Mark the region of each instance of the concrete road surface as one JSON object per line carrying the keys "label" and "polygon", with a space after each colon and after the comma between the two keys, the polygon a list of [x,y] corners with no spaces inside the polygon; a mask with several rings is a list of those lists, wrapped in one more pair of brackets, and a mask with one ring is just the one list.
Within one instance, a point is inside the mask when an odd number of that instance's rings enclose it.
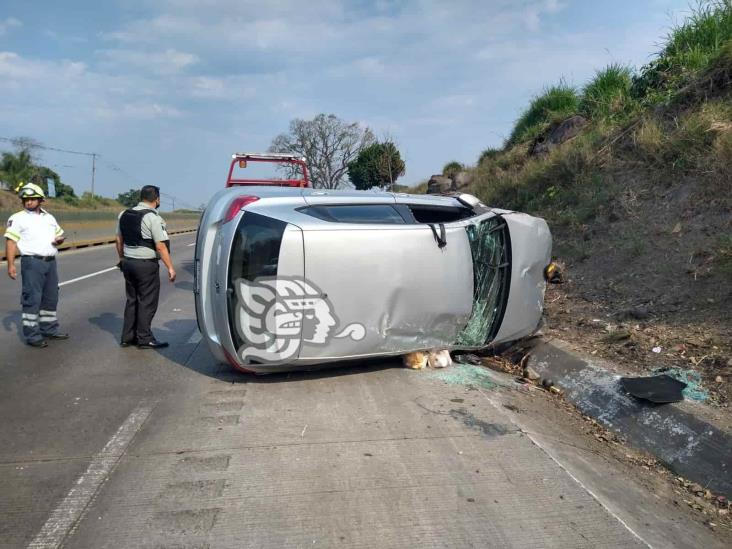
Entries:
{"label": "concrete road surface", "polygon": [[259,377],[245,376],[215,362],[198,336],[192,297],[192,234],[173,238],[173,253],[180,279],[173,285],[163,279],[159,311],[153,326],[158,338],[172,344],[162,352],[118,347],[124,301],[123,282],[112,246],[65,253],[58,258],[61,284],[60,321],[73,339],[50,343],[47,349],[28,348],[20,339],[19,282],[0,276],[0,547],[154,548],[329,547],[663,547],[724,546],[701,525],[667,507],[599,455],[584,451],[549,413],[513,414],[501,404],[512,395],[510,387],[459,379],[457,368],[451,373],[403,370],[397,361],[380,361],[321,372]]}

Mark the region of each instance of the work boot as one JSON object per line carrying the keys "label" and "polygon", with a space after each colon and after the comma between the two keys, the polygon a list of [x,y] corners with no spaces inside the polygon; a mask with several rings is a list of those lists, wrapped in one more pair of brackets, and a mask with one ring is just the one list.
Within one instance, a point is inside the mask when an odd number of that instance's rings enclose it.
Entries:
{"label": "work boot", "polygon": [[169,342],[162,342],[154,339],[144,343],[138,343],[137,347],[140,349],[158,349],[165,348],[169,346]]}
{"label": "work boot", "polygon": [[43,339],[39,340],[31,341],[26,341],[27,345],[38,348],[44,348],[48,346],[48,343]]}

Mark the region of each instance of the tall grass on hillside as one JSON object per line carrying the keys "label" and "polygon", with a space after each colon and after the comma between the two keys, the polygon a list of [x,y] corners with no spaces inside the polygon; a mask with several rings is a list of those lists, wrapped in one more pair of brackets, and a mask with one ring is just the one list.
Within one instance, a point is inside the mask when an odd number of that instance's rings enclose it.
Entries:
{"label": "tall grass on hillside", "polygon": [[528,108],[520,117],[506,143],[507,148],[534,138],[539,135],[553,122],[561,120],[575,114],[579,107],[579,98],[575,89],[563,82],[546,89],[543,93],[535,97],[531,102]]}
{"label": "tall grass on hillside", "polygon": [[664,46],[657,58],[642,68],[639,74],[634,80],[633,89],[635,96],[652,105],[669,101],[677,90],[682,87],[699,72],[707,68],[724,44],[732,39],[732,0],[700,0],[685,21],[672,29],[668,35]]}
{"label": "tall grass on hillside", "polygon": [[637,104],[631,93],[633,71],[630,67],[617,64],[612,64],[597,72],[596,76],[584,87],[579,107],[580,112],[587,117],[596,121],[600,120],[613,122],[621,120],[629,115],[636,108]]}

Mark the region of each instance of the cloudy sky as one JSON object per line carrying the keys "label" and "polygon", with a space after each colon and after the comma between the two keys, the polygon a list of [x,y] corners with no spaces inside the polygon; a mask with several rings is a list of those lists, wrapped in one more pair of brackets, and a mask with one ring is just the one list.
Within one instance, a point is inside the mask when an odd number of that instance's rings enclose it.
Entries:
{"label": "cloudy sky", "polygon": [[[99,153],[96,192],[109,196],[151,182],[189,205],[199,205],[224,184],[232,151],[265,151],[274,136],[287,130],[290,120],[329,113],[370,126],[378,136],[391,136],[398,144],[408,168],[403,183],[418,184],[453,159],[471,165],[486,146],[500,146],[532,96],[561,79],[580,87],[599,69],[614,61],[639,67],[651,58],[671,25],[688,11],[688,0],[416,0],[338,1],[160,0],[54,1],[3,0],[0,4],[0,138],[31,137],[49,147]],[[80,193],[91,188],[91,163],[88,157],[39,150],[39,160],[52,167]],[[13,148],[0,140],[0,150]]]}

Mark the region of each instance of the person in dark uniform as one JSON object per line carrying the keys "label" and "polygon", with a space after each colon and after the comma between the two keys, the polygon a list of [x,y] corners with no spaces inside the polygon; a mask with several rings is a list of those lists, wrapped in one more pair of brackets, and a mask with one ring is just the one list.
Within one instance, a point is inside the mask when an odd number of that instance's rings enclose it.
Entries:
{"label": "person in dark uniform", "polygon": [[8,219],[5,233],[8,276],[15,281],[17,272],[14,261],[19,252],[21,256],[22,297],[22,331],[27,345],[39,348],[47,347],[47,340],[64,340],[69,338],[68,334],[59,332],[59,324],[57,318],[57,308],[59,292],[56,258],[58,252],[57,248],[64,240],[64,232],[58,224],[55,217],[40,207],[46,196],[41,187],[32,183],[22,183],[17,190],[25,210],[14,214]]}
{"label": "person in dark uniform", "polygon": [[145,185],[140,192],[140,201],[137,206],[124,211],[119,215],[116,242],[116,247],[120,260],[120,267],[124,275],[127,298],[120,344],[123,347],[134,345],[142,349],[155,349],[167,347],[169,343],[156,340],[151,331],[151,324],[158,307],[160,284],[158,260],[161,260],[167,269],[170,282],[175,282],[176,274],[169,251],[169,239],[164,221],[157,211],[160,205],[160,189],[152,185]]}

